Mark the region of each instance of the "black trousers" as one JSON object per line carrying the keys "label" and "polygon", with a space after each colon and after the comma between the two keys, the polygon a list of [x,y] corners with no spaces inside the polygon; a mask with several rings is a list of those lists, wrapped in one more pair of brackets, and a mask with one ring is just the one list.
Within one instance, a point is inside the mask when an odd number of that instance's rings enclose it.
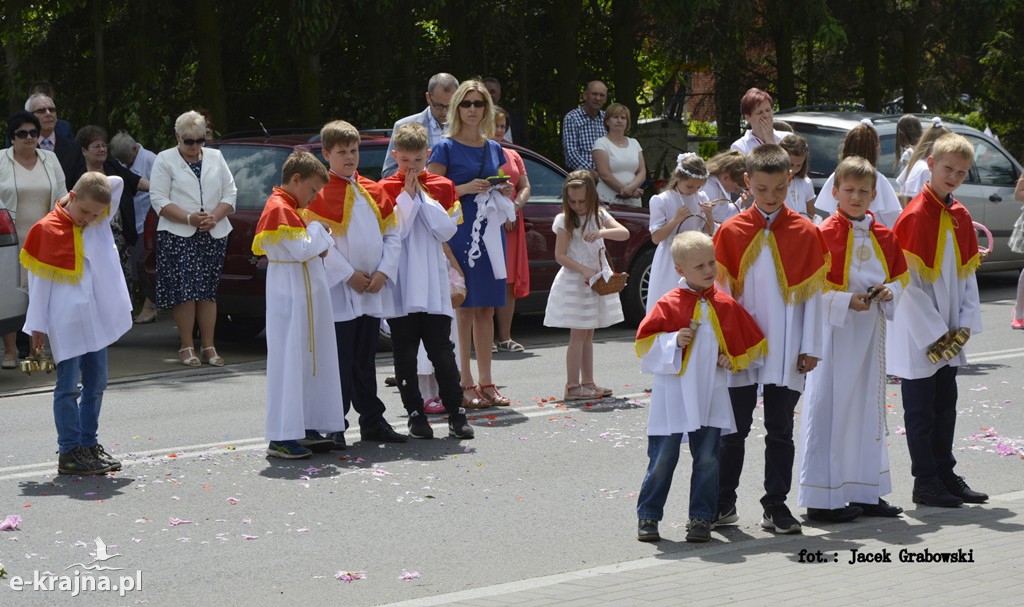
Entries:
{"label": "black trousers", "polygon": [[434,367],[441,400],[448,414],[457,413],[462,403],[462,392],[459,372],[450,335],[452,319],[446,315],[430,314],[421,312],[387,320],[391,330],[396,378],[404,407],[406,411],[423,413],[423,398],[419,388],[417,373],[417,358],[419,346],[422,342],[428,358]]}
{"label": "black trousers", "polygon": [[[763,386],[764,405],[765,447],[764,495],[760,500],[763,507],[784,503],[791,487],[795,452],[793,437],[795,407],[800,397],[800,393],[782,386],[770,384]],[[750,431],[757,398],[757,384],[728,389],[737,426],[737,433],[721,436],[719,451],[720,472],[719,481],[719,510],[736,504],[738,488],[745,455],[745,441]]]}
{"label": "black trousers", "polygon": [[956,419],[956,404],[958,396],[956,378],[958,367],[944,366],[929,378],[909,380],[903,379],[901,386],[907,442],[911,458],[911,471],[917,487],[934,479],[949,480],[954,476],[955,458],[952,452]]}
{"label": "black trousers", "polygon": [[[369,428],[384,420],[385,405],[377,395],[375,360],[378,335],[380,328],[380,319],[364,315],[349,321],[335,322],[335,328],[345,417],[353,406],[359,415],[359,424],[361,428]],[[349,422],[346,418],[346,429]]]}

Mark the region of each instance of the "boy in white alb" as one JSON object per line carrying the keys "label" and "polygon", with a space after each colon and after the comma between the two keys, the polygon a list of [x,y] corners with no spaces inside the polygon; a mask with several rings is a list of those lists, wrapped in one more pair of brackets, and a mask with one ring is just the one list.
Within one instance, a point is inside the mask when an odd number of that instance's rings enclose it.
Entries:
{"label": "boy in white alb", "polygon": [[802,413],[802,455],[800,463],[798,505],[807,508],[809,519],[828,522],[848,522],[860,515],[896,517],[903,509],[890,505],[881,497],[891,492],[887,439],[885,392],[885,320],[891,320],[908,276],[906,261],[896,237],[868,211],[876,195],[876,169],[866,158],[849,156],[838,165],[831,195],[837,200],[838,210],[819,226],[829,248],[832,262],[828,277],[832,289],[823,295],[824,319],[824,356],[815,370],[809,374]]}
{"label": "boy in white alb", "polygon": [[765,470],[762,526],[780,533],[800,533],[801,527],[784,502],[791,487],[795,448],[793,434],[795,406],[804,387],[805,375],[813,369],[822,355],[822,325],[821,292],[826,286],[827,250],[823,238],[812,222],[785,206],[791,172],[789,156],[779,145],[767,144],[754,149],[747,158],[746,182],[755,204],[723,224],[713,237],[720,269],[719,281],[755,319],[768,340],[768,352],[761,367],[734,373],[729,379],[729,387],[738,432],[722,437],[720,447],[719,525],[737,522],[736,494],[744,459],[744,441],[750,431],[760,385],[764,388]]}
{"label": "boy in white alb", "polygon": [[109,455],[98,441],[98,423],[103,394],[107,384],[107,346],[115,342],[130,329],[132,308],[110,225],[111,218],[117,216],[123,182],[117,177],[109,178],[99,172],[87,172],[78,180],[71,192],[56,202],[55,208],[28,231],[20,256],[21,262],[28,270],[29,304],[23,331],[30,335],[33,350],[41,351],[47,336],[57,367],[53,409],[59,447],[58,470],[60,474],[92,475],[121,470],[121,463]]}
{"label": "boy in white alb", "polygon": [[[406,442],[407,437],[396,432],[384,418],[386,407],[377,394],[375,359],[380,320],[394,315],[393,299],[383,293],[384,286],[396,284],[401,243],[393,202],[376,183],[358,174],[360,134],[350,123],[338,120],[326,124],[321,131],[322,152],[330,168],[329,180],[316,199],[299,214],[308,222],[318,221],[331,229],[334,243],[324,261],[331,290],[344,408],[345,414],[353,405],[359,414],[361,440],[379,442]],[[332,433],[337,449],[345,448],[344,433]]]}
{"label": "boy in white alb", "polygon": [[[956,462],[952,452],[956,420],[957,368],[966,363],[965,352],[952,345],[954,337],[964,342],[972,335],[981,331],[980,301],[975,272],[980,264],[976,233],[969,211],[951,195],[967,176],[974,158],[974,148],[963,136],[950,133],[936,140],[927,161],[932,178],[906,207],[893,229],[904,251],[910,271],[910,282],[899,304],[887,339],[887,364],[889,373],[904,378],[901,385],[907,441],[914,479],[913,501],[919,504],[955,508],[964,502],[979,503],[987,501],[988,495],[972,490],[954,470]],[[935,362],[929,359],[929,351],[934,348]]]}
{"label": "boy in white alb", "polygon": [[304,223],[297,211],[307,206],[329,179],[324,165],[308,152],[293,152],[282,166],[282,187],[275,187],[262,212],[252,244],[253,254],[266,256],[269,262],[266,280],[267,395],[266,400],[266,437],[269,442],[267,455],[289,459],[309,457],[313,449],[330,451],[332,443],[318,433],[344,431],[344,414],[339,404],[342,398],[329,288],[323,260],[333,242],[327,229],[318,222]]}
{"label": "boy in white alb", "polygon": [[426,417],[417,374],[417,355],[421,342],[433,366],[440,397],[448,415],[449,435],[470,440],[475,435],[462,406],[462,391],[451,331],[453,317],[447,265],[443,244],[456,233],[461,208],[454,184],[447,178],[424,171],[429,154],[427,131],[421,124],[409,123],[398,128],[393,135],[393,153],[399,172],[379,182],[386,196],[396,201],[403,244],[399,265],[402,281],[385,291],[386,296],[392,297],[396,315],[389,319],[395,362],[396,378],[403,403],[409,415],[408,427],[410,436],[421,439],[432,439],[433,431]]}
{"label": "boy in white alb", "polygon": [[679,280],[677,288],[661,297],[638,328],[635,346],[643,372],[655,374],[648,421],[648,455],[650,460],[638,498],[638,540],[659,541],[658,524],[662,517],[682,442],[688,442],[693,459],[686,541],[705,542],[709,540],[713,520],[717,513],[719,436],[736,430],[727,387],[727,369],[743,369],[765,354],[767,343],[753,319],[737,302],[714,286],[717,270],[714,247],[710,237],[700,232],[688,231],[673,237],[671,250]]}

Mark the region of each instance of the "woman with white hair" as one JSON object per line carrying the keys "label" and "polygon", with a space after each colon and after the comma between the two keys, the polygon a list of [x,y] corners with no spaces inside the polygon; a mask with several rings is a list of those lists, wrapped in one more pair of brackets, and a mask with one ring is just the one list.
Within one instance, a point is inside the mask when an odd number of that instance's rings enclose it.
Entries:
{"label": "woman with white hair", "polygon": [[226,251],[227,237],[232,228],[227,216],[235,211],[236,186],[230,170],[219,151],[205,148],[207,123],[199,112],[189,111],[178,117],[174,125],[177,146],[159,153],[152,169],[150,191],[152,206],[159,216],[157,231],[157,306],[171,309],[180,337],[179,361],[186,366],[194,367],[202,364],[193,344],[193,330],[198,321],[202,359],[212,366],[224,366],[224,361],[214,348],[214,333],[217,313],[216,296]]}

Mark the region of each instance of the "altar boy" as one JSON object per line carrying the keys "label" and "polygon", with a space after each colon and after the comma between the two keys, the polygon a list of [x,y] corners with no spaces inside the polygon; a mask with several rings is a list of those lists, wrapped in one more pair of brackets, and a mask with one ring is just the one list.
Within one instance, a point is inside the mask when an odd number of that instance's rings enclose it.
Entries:
{"label": "altar boy", "polygon": [[[918,504],[954,508],[964,503],[983,503],[989,498],[986,494],[972,490],[954,470],[956,462],[952,452],[955,431],[957,392],[956,376],[958,367],[967,363],[964,351],[935,344],[949,344],[954,335],[963,339],[981,331],[980,302],[975,273],[980,263],[976,232],[969,211],[951,195],[966,178],[974,159],[973,146],[961,135],[949,133],[936,140],[927,161],[932,178],[907,206],[892,228],[904,250],[910,270],[910,283],[898,307],[887,344],[887,362],[889,373],[901,377],[905,424],[914,480],[913,501]],[[934,363],[927,355],[933,348],[937,356]]]}
{"label": "altar boy", "polygon": [[720,451],[719,525],[737,522],[736,494],[744,459],[744,442],[750,430],[760,384],[764,388],[765,468],[762,527],[781,533],[801,533],[801,527],[784,502],[791,487],[795,450],[793,439],[794,410],[804,386],[805,374],[813,370],[822,355],[821,291],[825,288],[829,254],[821,234],[812,222],[785,206],[791,174],[790,156],[776,144],[765,144],[754,149],[747,158],[745,180],[755,204],[723,224],[713,238],[720,269],[719,281],[755,319],[769,342],[763,366],[735,373],[729,379],[729,389],[738,432],[722,437]]}
{"label": "altar boy", "polygon": [[304,223],[297,211],[307,206],[329,179],[324,165],[308,152],[293,152],[282,167],[281,187],[275,187],[262,212],[252,245],[253,254],[267,256],[269,262],[266,280],[267,356],[266,436],[269,441],[268,455],[287,459],[306,458],[323,442],[319,432],[344,431],[344,419],[330,296],[323,258],[333,243],[327,229],[318,222]]}

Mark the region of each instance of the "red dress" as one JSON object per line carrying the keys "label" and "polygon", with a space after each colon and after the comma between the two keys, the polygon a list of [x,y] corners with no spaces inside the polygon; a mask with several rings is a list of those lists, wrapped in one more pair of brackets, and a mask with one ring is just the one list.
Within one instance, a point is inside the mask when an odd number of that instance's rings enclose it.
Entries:
{"label": "red dress", "polygon": [[[513,285],[513,297],[517,299],[527,297],[529,293],[529,267],[524,224],[522,210],[518,209],[514,228],[506,233],[506,256],[507,284]],[[521,176],[526,176],[526,168],[520,155],[514,150],[503,148],[506,161],[501,167],[505,174],[510,176],[510,183],[514,186],[510,197],[514,202],[519,191],[518,186]]]}

